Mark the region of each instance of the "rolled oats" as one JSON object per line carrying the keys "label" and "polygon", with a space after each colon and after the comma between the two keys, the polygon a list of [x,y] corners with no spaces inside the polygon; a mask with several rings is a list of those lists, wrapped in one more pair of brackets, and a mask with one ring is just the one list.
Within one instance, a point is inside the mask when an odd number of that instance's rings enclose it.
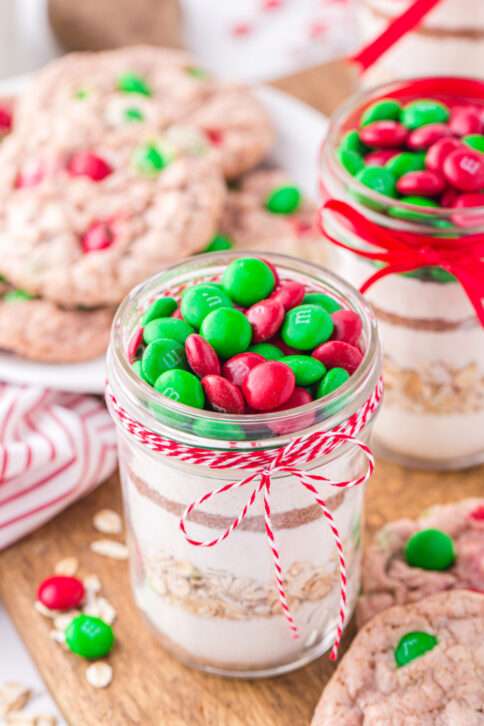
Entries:
{"label": "rolled oats", "polygon": [[126,560],[128,557],[128,550],[126,544],[112,540],[106,539],[104,540],[99,540],[92,542],[90,546],[92,551],[100,555],[114,559],[121,560]]}
{"label": "rolled oats", "polygon": [[106,688],[112,681],[112,668],[108,663],[99,661],[88,666],[85,673],[86,679],[90,685],[96,688]]}
{"label": "rolled oats", "polygon": [[55,566],[54,570],[55,574],[59,575],[74,576],[78,569],[79,564],[77,558],[73,557],[68,557],[58,562]]}
{"label": "rolled oats", "polygon": [[97,575],[89,575],[83,578],[83,582],[85,589],[88,593],[97,593],[101,591],[102,585],[101,581]]}
{"label": "rolled oats", "polygon": [[13,711],[17,711],[23,708],[30,699],[31,693],[30,689],[16,682],[6,682],[0,686],[0,716],[3,716]]}
{"label": "rolled oats", "polygon": [[93,519],[94,527],[100,532],[106,534],[117,534],[121,533],[123,528],[121,516],[115,511],[108,509],[103,509],[96,513]]}

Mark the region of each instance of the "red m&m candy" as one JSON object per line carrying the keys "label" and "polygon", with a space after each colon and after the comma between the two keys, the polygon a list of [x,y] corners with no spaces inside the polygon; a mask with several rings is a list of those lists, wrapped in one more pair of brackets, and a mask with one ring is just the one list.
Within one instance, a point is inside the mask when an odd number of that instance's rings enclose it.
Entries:
{"label": "red m&m candy", "polygon": [[477,192],[484,188],[484,155],[478,152],[468,148],[462,148],[454,151],[446,157],[443,166],[443,172],[448,182],[461,191],[470,192]]}
{"label": "red m&m candy", "polygon": [[112,173],[112,168],[104,159],[90,152],[85,151],[81,151],[72,155],[67,164],[67,171],[73,176],[87,176],[93,181],[99,182]]}
{"label": "red m&m candy", "polygon": [[242,385],[245,379],[251,370],[262,363],[266,360],[263,356],[256,353],[249,352],[245,352],[234,356],[228,360],[223,365],[222,372],[225,378],[232,383],[238,386]]}
{"label": "red m&m candy", "polygon": [[312,355],[325,365],[327,369],[338,368],[342,368],[352,375],[361,363],[363,355],[357,347],[346,342],[337,340],[332,340],[322,344],[313,351]]}
{"label": "red m&m candy", "polygon": [[250,407],[257,411],[271,411],[285,403],[291,396],[295,387],[295,377],[293,371],[286,365],[278,361],[267,361],[255,367],[248,375],[244,381],[242,387],[245,398]]}
{"label": "red m&m candy", "polygon": [[7,108],[3,106],[0,106],[0,135],[4,135],[10,132],[12,128],[13,124],[13,120],[11,111]]}
{"label": "red m&m candy", "polygon": [[426,170],[406,173],[397,181],[397,191],[403,195],[431,196],[430,197],[439,195],[444,190],[446,183],[442,176],[436,172]]}
{"label": "red m&m candy", "polygon": [[464,136],[469,134],[480,133],[482,128],[481,114],[478,108],[470,106],[455,106],[451,111],[449,126],[452,132],[453,133],[458,136]]}
{"label": "red m&m candy", "polygon": [[81,239],[81,245],[84,253],[88,253],[102,250],[110,247],[114,240],[114,236],[110,223],[100,221],[99,222],[95,222],[90,226]]}
{"label": "red m&m candy", "polygon": [[430,124],[417,128],[411,132],[407,140],[407,146],[413,150],[423,150],[427,149],[442,138],[447,138],[452,136],[452,132],[449,125],[435,123],[437,124]]}
{"label": "red m&m candy", "polygon": [[[273,432],[280,435],[288,434],[294,431],[299,431],[310,426],[314,423],[315,413],[305,413],[292,418],[280,421],[270,422],[268,425]],[[279,411],[287,410],[305,405],[313,400],[309,392],[304,388],[300,387],[296,387],[289,399],[276,410]]]}
{"label": "red m&m candy", "polygon": [[185,352],[188,363],[191,369],[201,378],[208,375],[220,375],[220,362],[216,352],[209,342],[204,339],[201,335],[195,334],[190,334],[185,342]]}
{"label": "red m&m candy", "polygon": [[281,302],[276,298],[270,298],[254,304],[248,309],[246,314],[248,319],[252,326],[253,335],[252,339],[254,343],[262,342],[267,340],[274,336],[281,326],[284,319],[284,308]]}
{"label": "red m&m candy", "polygon": [[219,412],[234,414],[243,414],[245,409],[245,404],[243,396],[239,388],[225,378],[219,375],[206,375],[201,381],[206,397],[213,409]]}
{"label": "red m&m candy", "polygon": [[372,123],[362,128],[359,135],[362,143],[370,147],[393,148],[402,146],[407,138],[408,130],[403,125],[396,121],[390,120],[385,120]]}
{"label": "red m&m candy", "polygon": [[425,158],[425,165],[428,170],[442,173],[444,163],[447,157],[454,151],[464,146],[457,139],[449,138],[442,138],[430,147]]}
{"label": "red m&m candy", "polygon": [[37,592],[37,599],[46,607],[52,610],[58,610],[63,611],[72,609],[78,607],[83,600],[85,592],[83,583],[76,577],[56,575],[45,579],[40,585]]}
{"label": "red m&m candy", "polygon": [[[468,194],[460,194],[455,200],[452,205],[456,210],[463,209],[470,209],[480,207],[484,207],[484,193],[470,193]],[[456,211],[452,216],[452,221],[457,225],[463,227],[470,227],[484,224],[484,214],[460,214]]]}
{"label": "red m&m candy", "polygon": [[281,284],[271,295],[271,299],[276,299],[280,301],[286,311],[301,304],[304,298],[305,293],[305,289],[303,285],[296,281],[288,281]]}
{"label": "red m&m candy", "polygon": [[361,335],[362,329],[362,324],[360,316],[355,312],[351,310],[339,310],[332,314],[332,318],[334,326],[334,330],[331,339],[344,341],[352,345],[356,345]]}
{"label": "red m&m candy", "polygon": [[380,150],[372,151],[365,156],[364,161],[367,166],[383,166],[390,160],[400,153],[398,149],[382,149]]}

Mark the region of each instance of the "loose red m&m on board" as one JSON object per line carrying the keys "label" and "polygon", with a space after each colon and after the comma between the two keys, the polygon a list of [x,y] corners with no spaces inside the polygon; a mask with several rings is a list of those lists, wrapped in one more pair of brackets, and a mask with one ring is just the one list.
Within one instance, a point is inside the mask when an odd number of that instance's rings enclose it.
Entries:
{"label": "loose red m&m on board", "polygon": [[[247,416],[296,408],[335,391],[345,383],[358,366],[363,356],[359,347],[362,334],[362,320],[354,310],[345,310],[340,302],[323,289],[308,289],[299,281],[282,279],[271,261],[253,257],[234,259],[215,279],[191,283],[182,290],[181,301],[168,291],[140,314],[139,325],[128,346],[129,361],[137,376],[163,396],[196,409],[204,409],[225,415]],[[275,425],[271,431],[282,434],[310,424],[315,420],[312,412],[307,415],[292,417],[290,425]],[[211,433],[232,430],[221,425],[209,425]],[[195,433],[205,430],[201,424],[193,427]],[[244,432],[239,431],[236,438],[244,439]]]}
{"label": "loose red m&m on board", "polygon": [[44,580],[40,585],[37,592],[37,598],[47,609],[63,611],[73,609],[79,606],[83,601],[85,594],[85,590],[82,581],[75,577],[60,575],[55,575]]}

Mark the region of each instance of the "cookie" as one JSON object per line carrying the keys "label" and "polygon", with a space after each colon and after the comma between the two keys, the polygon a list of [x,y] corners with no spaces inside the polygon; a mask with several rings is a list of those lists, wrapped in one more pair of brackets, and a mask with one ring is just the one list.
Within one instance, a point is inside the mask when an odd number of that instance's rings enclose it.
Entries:
{"label": "cookie", "polygon": [[4,96],[0,98],[0,142],[12,131],[14,120],[14,105],[15,101],[12,97]]}
{"label": "cookie", "polygon": [[434,595],[414,604],[392,608],[378,615],[359,632],[324,691],[313,718],[312,726],[447,726],[483,726],[484,720],[484,595],[456,589],[452,592]]}
{"label": "cookie", "polygon": [[2,285],[0,300],[0,349],[10,352],[35,361],[54,363],[65,363],[86,361],[103,354],[107,348],[114,309],[104,308],[89,310],[75,310],[62,308],[46,300],[30,298],[20,291]]}
{"label": "cookie", "polygon": [[217,81],[199,67],[191,56],[182,51],[146,46],[137,46],[110,51],[72,54],[54,61],[37,74],[19,103],[18,126],[26,138],[44,144],[54,139],[58,143],[66,143],[74,134],[83,144],[114,134],[129,139],[144,129],[158,133],[175,124],[188,124],[199,138],[196,150],[215,157],[221,164],[227,177],[239,175],[259,162],[273,144],[274,134],[267,112],[247,87],[230,85]]}
{"label": "cookie", "polygon": [[378,533],[366,553],[363,574],[362,594],[357,607],[357,623],[362,625],[385,608],[417,601],[431,594],[449,590],[466,588],[484,592],[484,499],[467,499],[452,504],[435,506],[428,510],[417,520],[403,519],[389,523]]}
{"label": "cookie", "polygon": [[220,233],[232,240],[236,249],[247,250],[276,252],[320,263],[324,260],[324,247],[316,223],[316,207],[306,199],[289,178],[286,172],[279,169],[260,169],[249,173],[242,177],[236,187],[229,192],[220,225]]}
{"label": "cookie", "polygon": [[23,141],[23,134],[16,130],[0,145],[0,273],[17,287],[66,307],[115,305],[138,283],[169,265],[204,248],[216,230],[225,199],[225,186],[218,168],[207,158],[179,157],[164,139],[140,132],[133,145],[111,136],[87,147],[79,143],[74,133],[70,142],[28,147]]}

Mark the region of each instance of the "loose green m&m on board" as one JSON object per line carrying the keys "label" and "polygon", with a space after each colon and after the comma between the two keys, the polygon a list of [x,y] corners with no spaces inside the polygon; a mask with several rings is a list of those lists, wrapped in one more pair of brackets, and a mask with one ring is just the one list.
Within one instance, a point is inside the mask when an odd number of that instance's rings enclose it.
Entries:
{"label": "loose green m&m on board", "polygon": [[309,350],[313,349],[330,338],[334,328],[333,322],[330,316],[325,309],[317,305],[307,304],[294,307],[287,312],[281,331],[281,336],[284,343],[298,350]]}
{"label": "loose green m&m on board", "polygon": [[190,372],[182,369],[174,369],[166,371],[159,376],[154,385],[155,389],[164,396],[174,401],[197,408],[204,408],[205,396],[201,383],[197,376]]}
{"label": "loose green m&m on board", "polygon": [[456,559],[455,548],[452,538],[446,533],[440,530],[431,528],[417,532],[409,538],[406,544],[404,553],[407,564],[413,567],[418,567],[425,570],[440,571],[446,570],[452,566]]}
{"label": "loose green m&m on board", "polygon": [[388,98],[376,102],[370,105],[363,113],[360,120],[361,126],[364,126],[377,121],[386,120],[399,120],[402,108],[400,103],[394,99]]}
{"label": "loose green m&m on board", "polygon": [[253,345],[249,347],[249,352],[255,353],[260,355],[267,360],[279,360],[284,357],[284,352],[278,347],[272,344],[268,343],[258,343]]}
{"label": "loose green m&m on board", "polygon": [[322,397],[328,395],[341,386],[351,377],[348,372],[342,368],[336,367],[328,371],[319,384],[317,391],[317,397]]}
{"label": "loose green m&m on board", "polygon": [[177,310],[177,303],[175,299],[167,296],[168,297],[162,297],[156,300],[146,311],[141,320],[142,326],[157,318],[162,318],[171,316]]}
{"label": "loose green m&m on board", "polygon": [[143,336],[144,341],[147,345],[160,338],[173,339],[183,345],[190,334],[194,333],[194,329],[187,323],[183,320],[170,317],[165,318],[158,318],[151,321],[144,327]]}
{"label": "loose green m&m on board", "polygon": [[141,76],[127,72],[118,77],[118,89],[125,93],[132,93],[147,96],[151,96],[151,89]]}
{"label": "loose green m&m on board", "polygon": [[144,351],[141,360],[143,377],[152,385],[154,385],[159,376],[165,371],[177,368],[182,368],[186,367],[186,363],[184,346],[175,340],[166,338],[159,338],[150,343]]}
{"label": "loose green m&m on board", "polygon": [[135,153],[135,167],[141,172],[148,175],[155,175],[165,168],[167,162],[163,155],[155,144],[151,143],[148,143],[137,149]]}
{"label": "loose green m&m on board", "polygon": [[450,113],[448,107],[443,103],[439,101],[431,99],[419,99],[409,103],[402,109],[401,118],[402,124],[408,128],[413,129],[430,124],[439,123],[444,123],[449,120]]}
{"label": "loose green m&m on board", "polygon": [[328,313],[332,313],[342,309],[342,306],[333,298],[323,293],[306,293],[303,299],[303,304],[310,304],[319,305],[325,309]]}
{"label": "loose green m&m on board", "polygon": [[326,371],[325,365],[315,358],[308,355],[291,355],[280,358],[281,362],[285,363],[294,373],[297,386],[309,386],[317,382],[322,378]]}
{"label": "loose green m&m on board", "polygon": [[200,329],[200,333],[210,344],[221,358],[226,359],[247,350],[251,342],[252,336],[252,330],[251,325],[246,316],[240,311],[234,308],[226,307],[215,310],[207,315],[204,319]]}
{"label": "loose green m&m on board", "polygon": [[274,289],[275,285],[275,279],[274,274],[268,265],[262,259],[246,257],[247,258],[239,258],[230,263],[225,270],[222,277],[222,283],[224,288],[232,300],[236,303],[242,306],[247,307],[269,296]]}
{"label": "loose green m&m on board", "polygon": [[87,659],[96,659],[101,658],[109,654],[113,647],[115,642],[115,638],[112,628],[105,622],[99,618],[84,614],[80,614],[71,621],[65,632],[65,640],[68,647],[72,652]]}
{"label": "loose green m&m on board", "polygon": [[188,323],[198,329],[207,315],[211,312],[219,308],[233,306],[232,300],[219,284],[211,283],[201,283],[187,289],[183,294],[181,304],[181,312],[183,317]]}
{"label": "loose green m&m on board", "polygon": [[300,207],[302,196],[300,190],[296,187],[292,185],[286,185],[275,188],[269,195],[265,204],[267,210],[275,214],[290,214],[296,211]]}
{"label": "loose green m&m on board", "polygon": [[203,252],[207,253],[212,252],[228,250],[232,249],[234,243],[232,241],[227,235],[220,234],[216,234],[212,239]]}
{"label": "loose green m&m on board", "polygon": [[421,631],[414,631],[406,634],[401,638],[394,652],[395,661],[399,668],[422,656],[433,649],[438,644],[438,640],[434,635]]}

